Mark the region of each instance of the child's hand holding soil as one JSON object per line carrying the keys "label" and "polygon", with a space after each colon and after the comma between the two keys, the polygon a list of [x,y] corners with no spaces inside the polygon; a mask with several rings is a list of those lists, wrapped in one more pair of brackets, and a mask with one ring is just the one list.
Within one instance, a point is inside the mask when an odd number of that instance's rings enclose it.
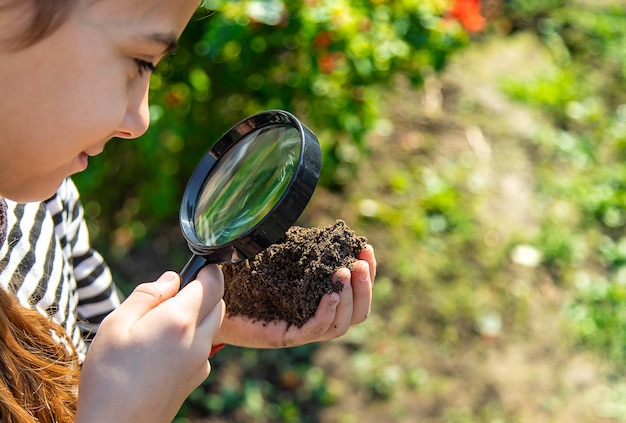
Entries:
{"label": "child's hand holding soil", "polygon": [[357,236],[343,221],[339,220],[334,224],[324,228],[305,228],[294,226],[286,233],[284,240],[271,246],[253,258],[239,263],[223,265],[225,284],[224,299],[228,316],[245,316],[259,322],[286,321],[290,326],[301,327],[314,316],[324,294],[341,291],[342,283],[333,283],[332,276],[335,271],[343,267],[350,267],[357,259],[357,254],[367,246],[366,238]]}

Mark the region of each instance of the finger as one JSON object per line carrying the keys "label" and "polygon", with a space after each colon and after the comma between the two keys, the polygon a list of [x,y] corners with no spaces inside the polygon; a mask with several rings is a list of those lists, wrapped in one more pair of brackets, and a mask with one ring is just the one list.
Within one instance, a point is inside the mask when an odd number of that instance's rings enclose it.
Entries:
{"label": "finger", "polygon": [[205,339],[209,342],[209,353],[210,351],[210,347],[216,343],[214,339],[220,328],[224,319],[225,313],[225,303],[221,299],[218,303],[200,323],[197,330],[197,337]]}
{"label": "finger", "polygon": [[358,260],[363,260],[367,262],[369,266],[370,283],[373,284],[375,279],[377,267],[377,262],[376,260],[373,246],[367,243],[366,247],[357,255]]}
{"label": "finger", "polygon": [[198,386],[204,382],[210,374],[212,368],[208,358],[208,352],[207,355],[203,357],[192,358],[187,354],[185,358],[188,362],[192,360],[196,364],[195,368],[190,367],[190,371],[186,373],[186,377],[188,380],[190,385]]}
{"label": "finger", "polygon": [[345,268],[338,269],[333,276],[334,280],[342,283],[343,287],[339,294],[340,295],[340,299],[333,323],[329,329],[329,332],[335,337],[344,335],[348,330],[351,324],[353,312],[354,299],[353,298],[353,291],[351,281],[351,274],[349,269]]}
{"label": "finger", "polygon": [[180,282],[179,276],[175,272],[169,271],[164,273],[161,277],[154,282],[150,283],[145,283],[138,285],[128,297],[118,308],[116,312],[111,314],[111,318],[118,319],[122,319],[129,323],[139,320],[145,314],[176,294],[179,288]]}
{"label": "finger", "polygon": [[338,306],[340,302],[340,295],[335,292],[323,296],[314,316],[305,323],[300,329],[292,326],[286,331],[283,344],[286,346],[324,340],[333,338],[333,336],[326,336],[335,321]]}
{"label": "finger", "polygon": [[198,324],[204,320],[222,299],[224,291],[224,280],[222,272],[216,264],[211,264],[204,267],[199,273],[197,277],[183,288],[172,300],[170,306],[176,308],[176,312],[182,314],[190,314],[196,316]]}
{"label": "finger", "polygon": [[194,378],[194,383],[199,384],[207,377],[210,372],[210,364],[206,365],[210,356],[213,344],[215,346],[214,337],[219,330],[223,319],[225,311],[225,305],[222,299],[217,304],[200,323],[195,329],[193,338],[185,348],[186,352],[185,359],[190,362],[197,362],[200,367],[196,372],[192,373]]}
{"label": "finger", "polygon": [[210,264],[201,269],[196,279],[206,286],[210,289],[217,295],[221,298],[224,293],[224,279],[223,274],[219,266],[215,264]]}
{"label": "finger", "polygon": [[201,362],[201,364],[196,371],[192,373],[192,379],[191,383],[195,386],[199,386],[201,384],[206,380],[209,375],[211,371],[211,365],[208,359]]}
{"label": "finger", "polygon": [[354,300],[351,325],[354,325],[362,322],[368,318],[371,312],[372,296],[372,286],[369,271],[370,267],[367,262],[360,260],[362,261],[355,262],[354,265],[351,277],[351,283],[353,294],[353,300]]}

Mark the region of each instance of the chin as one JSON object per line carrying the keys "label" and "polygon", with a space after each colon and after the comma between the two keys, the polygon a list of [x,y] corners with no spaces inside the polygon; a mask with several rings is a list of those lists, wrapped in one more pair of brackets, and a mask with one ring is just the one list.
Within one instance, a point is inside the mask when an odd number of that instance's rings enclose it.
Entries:
{"label": "chin", "polygon": [[54,195],[65,178],[58,181],[53,181],[52,178],[42,182],[31,184],[24,183],[19,187],[0,187],[0,197],[20,203],[37,202],[43,201],[48,199]]}

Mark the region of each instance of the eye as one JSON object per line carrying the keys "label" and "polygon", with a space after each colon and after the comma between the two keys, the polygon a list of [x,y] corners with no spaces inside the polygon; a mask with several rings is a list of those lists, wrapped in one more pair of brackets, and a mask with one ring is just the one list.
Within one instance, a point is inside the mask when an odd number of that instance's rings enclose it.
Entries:
{"label": "eye", "polygon": [[138,69],[139,75],[143,75],[146,72],[151,73],[155,73],[156,71],[156,66],[152,63],[144,60],[138,59],[134,59],[138,67]]}

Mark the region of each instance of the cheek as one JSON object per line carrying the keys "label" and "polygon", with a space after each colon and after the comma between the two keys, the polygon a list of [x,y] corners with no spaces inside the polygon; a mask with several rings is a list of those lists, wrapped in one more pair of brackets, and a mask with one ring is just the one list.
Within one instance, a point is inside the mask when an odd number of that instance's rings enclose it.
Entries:
{"label": "cheek", "polygon": [[100,139],[113,133],[124,117],[128,99],[128,82],[126,65],[102,39],[97,31],[90,31],[76,25],[67,25],[58,33],[57,46],[67,46],[55,50],[64,52],[48,58],[48,68],[56,74],[46,76],[48,93],[47,97],[53,99],[54,104],[49,106],[52,114],[57,116],[58,122],[62,122],[66,131],[91,134],[90,138]]}
{"label": "cheek", "polygon": [[79,132],[90,134],[90,138],[100,139],[109,136],[114,133],[121,123],[126,112],[128,101],[128,94],[124,87],[104,85],[97,82],[94,84],[89,84],[84,87],[90,93],[87,95],[80,95],[80,99],[70,106],[75,112],[67,119],[71,120],[71,125]]}
{"label": "cheek", "polygon": [[105,57],[100,57],[96,54],[89,52],[73,59],[79,61],[73,73],[58,76],[62,83],[56,85],[58,91],[52,96],[57,99],[56,114],[68,132],[76,132],[76,136],[85,137],[89,140],[95,140],[99,141],[115,132],[123,119],[128,105],[128,80],[124,71],[120,66]]}
{"label": "cheek", "polygon": [[42,149],[58,150],[55,155],[68,151],[72,152],[98,142],[114,133],[124,116],[127,102],[127,94],[123,81],[117,85],[101,83],[108,79],[88,78],[72,78],[64,73],[30,72],[28,80],[18,81],[20,89],[2,93],[16,99],[9,105],[0,105],[0,114],[12,117],[8,119],[0,118],[1,123],[0,134],[4,140],[10,140],[14,146],[22,145],[33,149],[35,154]]}

